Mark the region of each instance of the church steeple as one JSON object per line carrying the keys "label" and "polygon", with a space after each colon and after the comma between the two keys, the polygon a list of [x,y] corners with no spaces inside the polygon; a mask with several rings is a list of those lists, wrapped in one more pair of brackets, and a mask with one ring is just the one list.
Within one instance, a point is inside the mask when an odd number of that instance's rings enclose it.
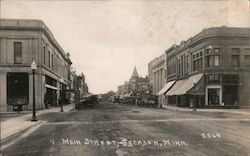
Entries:
{"label": "church steeple", "polygon": [[137,77],[135,78],[139,77],[136,67],[135,65],[131,78],[132,76],[132,78]]}

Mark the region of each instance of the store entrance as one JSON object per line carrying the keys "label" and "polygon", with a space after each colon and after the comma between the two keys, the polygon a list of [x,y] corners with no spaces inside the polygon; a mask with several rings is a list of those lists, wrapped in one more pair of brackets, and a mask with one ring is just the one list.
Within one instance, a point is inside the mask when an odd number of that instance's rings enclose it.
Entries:
{"label": "store entrance", "polygon": [[219,96],[220,98],[220,88],[209,88],[208,91],[208,105],[210,105],[215,106],[220,105],[219,98],[220,100]]}

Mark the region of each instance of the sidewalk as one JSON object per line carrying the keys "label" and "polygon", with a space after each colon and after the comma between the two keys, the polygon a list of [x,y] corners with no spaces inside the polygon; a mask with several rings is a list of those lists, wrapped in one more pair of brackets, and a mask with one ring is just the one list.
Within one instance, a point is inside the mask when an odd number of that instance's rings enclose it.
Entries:
{"label": "sidewalk", "polygon": [[[3,121],[0,123],[1,127],[1,140],[2,140],[12,135],[22,131],[33,126],[40,124],[43,121],[32,122],[30,121],[32,117],[32,111],[29,112],[31,113],[23,115],[16,117]],[[36,114],[37,116],[43,114],[53,112],[58,112],[60,111],[60,107],[56,107],[52,108],[43,110],[38,110]],[[73,104],[68,104],[63,107],[64,111],[65,112],[69,111],[74,109],[74,108]]]}
{"label": "sidewalk", "polygon": [[[250,115],[250,109],[214,109],[200,108],[196,108],[196,111],[203,112],[216,112],[231,113],[235,113],[245,115]],[[164,109],[175,111],[186,111],[188,112],[193,111],[193,108],[183,107],[174,106],[170,105],[164,105],[163,108]]]}

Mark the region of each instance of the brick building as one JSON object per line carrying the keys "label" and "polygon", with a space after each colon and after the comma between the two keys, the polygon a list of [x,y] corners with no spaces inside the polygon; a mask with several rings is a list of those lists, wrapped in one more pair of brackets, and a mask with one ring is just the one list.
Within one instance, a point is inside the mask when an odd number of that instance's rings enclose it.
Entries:
{"label": "brick building", "polygon": [[31,64],[33,60],[36,62],[37,66],[35,73],[36,108],[41,109],[45,108],[45,103],[47,107],[54,106],[58,106],[58,98],[61,96],[66,102],[67,94],[67,90],[69,90],[70,74],[70,67],[72,63],[69,57],[69,54],[66,54],[59,44],[58,44],[53,35],[46,25],[41,20],[23,20],[1,19],[0,22],[0,92],[0,105],[1,111],[13,111],[13,105],[21,105],[23,110],[32,110],[33,93],[32,88],[33,88],[32,79]]}
{"label": "brick building", "polygon": [[179,106],[193,106],[194,99],[197,107],[238,107],[242,108],[250,106],[250,48],[250,28],[217,27],[202,30],[199,34],[185,41],[182,41],[180,45],[174,45],[165,51],[167,62],[167,82],[176,82],[165,95],[168,97],[168,104],[176,104]]}

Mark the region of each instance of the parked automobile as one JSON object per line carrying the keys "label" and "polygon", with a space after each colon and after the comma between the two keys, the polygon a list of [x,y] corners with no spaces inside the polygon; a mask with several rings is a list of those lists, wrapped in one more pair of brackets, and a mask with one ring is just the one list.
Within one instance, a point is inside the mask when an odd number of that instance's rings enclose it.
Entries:
{"label": "parked automobile", "polygon": [[143,96],[139,98],[138,106],[139,104],[139,106],[152,107],[157,107],[159,105],[158,100],[158,96],[154,95],[150,95],[146,96]]}
{"label": "parked automobile", "polygon": [[77,107],[77,109],[82,109],[88,107],[92,107],[98,103],[98,102],[97,98],[98,99],[96,95],[92,94],[87,94],[89,95],[85,95],[80,99],[82,100],[79,100]]}

